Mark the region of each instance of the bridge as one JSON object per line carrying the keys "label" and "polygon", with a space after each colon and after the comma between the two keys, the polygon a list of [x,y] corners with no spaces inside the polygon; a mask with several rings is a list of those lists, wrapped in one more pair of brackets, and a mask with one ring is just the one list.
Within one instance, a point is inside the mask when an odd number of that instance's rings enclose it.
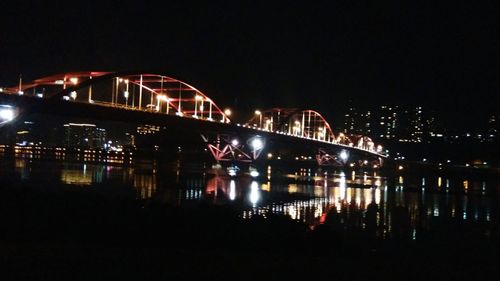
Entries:
{"label": "bridge", "polygon": [[199,133],[215,160],[251,162],[256,161],[265,150],[269,156],[274,151],[295,151],[314,150],[316,160],[319,165],[358,165],[381,166],[387,155],[381,146],[376,144],[367,136],[334,133],[328,121],[318,112],[312,109],[290,108],[275,108],[264,110],[256,110],[253,118],[243,123],[236,123],[231,120],[231,111],[220,107],[209,97],[194,87],[180,80],[163,75],[134,72],[71,72],[44,77],[15,87],[0,88],[0,125],[25,114],[41,113],[119,121],[161,125],[167,124],[183,130],[189,130]]}

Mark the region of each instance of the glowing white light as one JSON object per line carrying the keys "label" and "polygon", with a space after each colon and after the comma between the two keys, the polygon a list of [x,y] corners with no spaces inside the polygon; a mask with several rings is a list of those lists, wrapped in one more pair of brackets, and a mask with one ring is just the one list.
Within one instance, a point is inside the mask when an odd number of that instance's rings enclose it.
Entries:
{"label": "glowing white light", "polygon": [[261,139],[259,138],[254,138],[251,143],[252,147],[256,150],[261,149],[263,147],[263,143]]}
{"label": "glowing white light", "polygon": [[233,139],[231,142],[231,143],[233,146],[237,146],[239,143],[237,139]]}
{"label": "glowing white light", "polygon": [[127,98],[129,97],[129,92],[127,91],[124,92],[124,97]]}
{"label": "glowing white light", "polygon": [[165,101],[169,101],[169,98],[165,95],[158,95],[157,98],[159,100]]}
{"label": "glowing white light", "polygon": [[258,202],[260,198],[260,194],[258,189],[258,185],[256,181],[252,181],[250,188],[251,189],[250,192],[249,198],[251,203],[255,206]]}
{"label": "glowing white light", "polygon": [[340,158],[344,161],[346,161],[348,159],[348,155],[346,151],[344,149],[340,154]]}
{"label": "glowing white light", "polygon": [[232,180],[231,179],[230,184],[229,199],[231,200],[235,200],[236,196],[236,191],[235,182],[236,181]]}
{"label": "glowing white light", "polygon": [[229,177],[230,176],[232,177],[237,175],[238,168],[236,167],[230,167],[226,170],[228,170]]}
{"label": "glowing white light", "polygon": [[230,109],[226,109],[225,108],[224,113],[226,116],[231,116],[232,113]]}
{"label": "glowing white light", "polygon": [[381,193],[380,189],[377,188],[375,191],[375,202],[378,206],[380,204],[381,198]]}
{"label": "glowing white light", "polygon": [[346,193],[346,181],[345,174],[341,173],[340,178],[339,184],[340,198],[342,201],[345,197]]}
{"label": "glowing white light", "polygon": [[258,177],[259,176],[259,172],[255,170],[251,170],[253,171],[250,171],[250,175],[253,177]]}
{"label": "glowing white light", "polygon": [[9,108],[2,108],[4,109],[0,109],[0,119],[2,119],[2,121],[10,121],[14,119],[14,113],[13,109]]}
{"label": "glowing white light", "polygon": [[76,91],[72,91],[70,94],[70,96],[74,101],[77,97],[77,95]]}
{"label": "glowing white light", "polygon": [[77,77],[73,77],[69,79],[72,84],[76,85],[78,82],[78,78]]}

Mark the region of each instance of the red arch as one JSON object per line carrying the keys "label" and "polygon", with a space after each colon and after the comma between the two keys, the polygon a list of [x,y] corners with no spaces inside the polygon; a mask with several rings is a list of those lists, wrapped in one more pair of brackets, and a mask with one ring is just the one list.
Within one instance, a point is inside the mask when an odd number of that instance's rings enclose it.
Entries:
{"label": "red arch", "polygon": [[[73,92],[77,93],[83,89],[90,88],[86,100],[77,98],[75,93],[75,100],[82,102],[92,102],[92,86],[102,82],[114,82],[113,87],[119,88],[119,81],[125,81],[140,88],[139,92],[149,94],[150,99],[157,101],[159,105],[164,105],[168,104],[166,111],[170,113],[169,108],[178,115],[213,121],[218,118],[221,122],[230,122],[230,120],[224,112],[212,99],[202,92],[189,84],[177,79],[163,75],[157,74],[134,72],[74,72],[57,74],[37,79],[21,86],[21,91],[28,95],[34,95],[37,89],[44,87],[57,88],[51,95],[45,98],[61,98],[70,96]],[[116,98],[111,92],[111,106],[128,106],[123,100],[120,104],[120,100],[117,89]],[[19,88],[13,87],[7,92],[14,93],[18,93]],[[138,109],[148,108],[146,102],[146,106],[142,106],[142,99],[138,103]],[[96,104],[110,105],[109,101],[97,101]],[[173,84],[178,85],[174,88],[177,92],[173,93]],[[205,106],[210,107],[205,111]],[[127,104],[129,98],[127,92]],[[184,104],[186,107],[182,108]]]}
{"label": "red arch", "polygon": [[[289,116],[287,121],[288,125],[288,134],[325,141],[331,142],[335,142],[335,136],[328,121],[318,112],[310,109],[301,110],[294,113]],[[311,118],[315,118],[312,122],[316,123],[318,122],[324,126],[314,126],[318,124],[311,124]],[[299,117],[299,120],[294,118]],[[295,124],[291,124],[292,121]],[[311,126],[313,127],[311,131]]]}

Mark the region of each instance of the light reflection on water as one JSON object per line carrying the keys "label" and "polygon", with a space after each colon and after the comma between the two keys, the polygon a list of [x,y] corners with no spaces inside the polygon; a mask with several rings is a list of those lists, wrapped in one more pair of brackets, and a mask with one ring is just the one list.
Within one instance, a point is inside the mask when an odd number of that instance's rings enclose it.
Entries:
{"label": "light reflection on water", "polygon": [[491,228],[497,225],[499,200],[495,181],[454,177],[444,175],[427,175],[409,176],[403,174],[387,177],[378,172],[319,170],[301,168],[276,177],[272,172],[281,170],[276,167],[267,166],[262,169],[261,178],[239,177],[235,178],[206,175],[202,170],[192,171],[184,169],[181,162],[161,167],[154,161],[125,166],[113,166],[106,164],[87,163],[47,162],[31,159],[17,159],[9,161],[0,161],[0,177],[16,178],[22,181],[36,182],[41,179],[72,186],[89,188],[98,188],[103,185],[110,185],[133,190],[136,198],[156,200],[175,205],[180,205],[203,200],[217,204],[229,204],[240,210],[242,218],[250,218],[257,215],[266,217],[272,214],[285,215],[314,227],[325,222],[332,216],[337,216],[349,225],[359,228],[373,227],[378,237],[386,237],[391,233],[394,216],[394,212],[403,210],[408,217],[411,236],[416,239],[421,232],[427,231],[432,220],[439,219],[446,221],[459,220],[474,223],[489,224]]}

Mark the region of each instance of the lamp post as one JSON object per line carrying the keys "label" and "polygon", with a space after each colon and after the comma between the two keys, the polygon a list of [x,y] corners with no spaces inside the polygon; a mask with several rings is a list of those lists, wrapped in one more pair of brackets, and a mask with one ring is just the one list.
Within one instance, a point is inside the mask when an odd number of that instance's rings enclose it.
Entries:
{"label": "lamp post", "polygon": [[124,92],[124,96],[126,100],[126,107],[128,107],[128,103],[129,93],[130,92],[126,91]]}
{"label": "lamp post", "polygon": [[344,150],[342,150],[339,155],[340,159],[345,163],[347,160],[349,156],[347,152]]}
{"label": "lamp post", "polygon": [[259,128],[262,129],[262,112],[259,110],[255,110],[255,114],[258,115],[259,115]]}
{"label": "lamp post", "polygon": [[126,79],[124,81],[126,85],[126,89],[124,93],[124,96],[126,100],[126,107],[128,107],[129,90],[129,81],[130,80]]}
{"label": "lamp post", "polygon": [[163,95],[157,95],[157,100],[156,111],[158,112],[160,111],[160,107],[162,96]]}
{"label": "lamp post", "polygon": [[197,113],[198,106],[196,105],[198,105],[198,101],[203,100],[203,97],[199,95],[196,95],[195,98],[195,111],[193,116],[194,118],[198,118]]}
{"label": "lamp post", "polygon": [[165,95],[157,95],[157,112],[161,112],[161,101],[163,101],[167,102],[167,115],[169,111],[168,101],[169,103],[169,98]]}
{"label": "lamp post", "polygon": [[296,136],[300,136],[299,135],[301,132],[301,126],[300,122],[296,120],[294,123],[293,129],[292,133]]}
{"label": "lamp post", "polygon": [[224,114],[221,121],[224,122],[222,123],[229,121],[224,119],[226,119],[225,116],[229,117],[230,115],[231,117],[232,111],[228,108],[227,107],[224,111],[225,117]]}
{"label": "lamp post", "polygon": [[169,110],[170,106],[169,107],[170,99],[171,98],[166,97],[167,106],[166,110],[166,114],[169,114]]}
{"label": "lamp post", "polygon": [[264,128],[268,131],[272,131],[271,124],[271,120],[269,119],[267,119],[265,123],[266,123],[266,128]]}
{"label": "lamp post", "polygon": [[114,103],[117,104],[118,104],[119,85],[119,84],[124,81],[123,80],[122,78],[116,77],[116,83],[115,92],[113,98]]}

